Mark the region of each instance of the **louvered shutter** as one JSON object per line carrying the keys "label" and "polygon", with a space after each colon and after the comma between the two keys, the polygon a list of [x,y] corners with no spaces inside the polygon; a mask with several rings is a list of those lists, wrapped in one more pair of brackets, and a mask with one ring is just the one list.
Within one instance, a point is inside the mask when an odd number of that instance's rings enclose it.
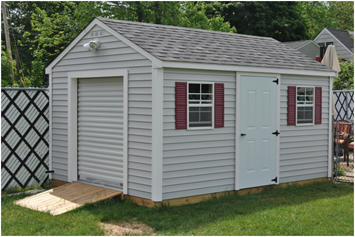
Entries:
{"label": "louvered shutter", "polygon": [[214,117],[215,124],[215,128],[222,127],[224,127],[224,84],[222,83],[215,83],[214,86],[215,98],[214,103],[214,109],[215,119]]}
{"label": "louvered shutter", "polygon": [[296,86],[288,86],[288,94],[287,111],[287,125],[296,125]]}
{"label": "louvered shutter", "polygon": [[175,85],[175,119],[176,129],[186,129],[187,127],[187,82],[176,82]]}
{"label": "louvered shutter", "polygon": [[322,87],[315,87],[315,124],[321,124],[322,118]]}

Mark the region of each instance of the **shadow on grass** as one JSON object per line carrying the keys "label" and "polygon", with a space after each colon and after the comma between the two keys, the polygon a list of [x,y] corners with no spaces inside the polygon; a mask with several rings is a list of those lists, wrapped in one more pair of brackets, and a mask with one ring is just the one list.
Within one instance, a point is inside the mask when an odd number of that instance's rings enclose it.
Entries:
{"label": "shadow on grass", "polygon": [[[295,185],[284,188],[268,189],[258,194],[241,196],[237,195],[229,195],[218,198],[214,198],[201,203],[182,206],[172,207],[167,206],[152,208],[145,207],[137,205],[128,201],[123,202],[116,199],[112,199],[99,203],[87,205],[77,211],[85,210],[96,216],[100,216],[101,221],[114,223],[122,221],[127,221],[134,220],[149,225],[157,231],[170,234],[187,233],[191,230],[196,229],[220,222],[231,220],[236,220],[236,218],[247,217],[265,211],[274,210],[278,213],[279,208],[301,205],[322,199],[330,199],[339,198],[353,193],[353,186],[346,184],[335,184],[326,182],[324,183],[315,183],[301,186]],[[280,216],[289,214],[280,211]]]}

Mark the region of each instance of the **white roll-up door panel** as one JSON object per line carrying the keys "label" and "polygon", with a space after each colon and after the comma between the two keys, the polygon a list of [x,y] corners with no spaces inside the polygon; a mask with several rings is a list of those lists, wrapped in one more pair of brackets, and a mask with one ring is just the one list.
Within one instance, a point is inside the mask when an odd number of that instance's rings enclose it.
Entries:
{"label": "white roll-up door panel", "polygon": [[78,79],[78,174],[78,180],[104,186],[109,186],[117,188],[122,188],[123,182],[123,78],[104,78],[86,79]]}

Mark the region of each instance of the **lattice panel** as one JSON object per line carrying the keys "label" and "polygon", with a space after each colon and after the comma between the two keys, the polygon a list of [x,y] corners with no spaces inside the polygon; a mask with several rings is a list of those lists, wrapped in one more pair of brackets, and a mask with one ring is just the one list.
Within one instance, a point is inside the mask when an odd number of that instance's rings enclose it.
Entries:
{"label": "lattice panel", "polygon": [[354,118],[354,91],[352,90],[346,90],[342,91],[334,91],[333,93],[334,97],[335,113],[335,120],[339,121],[340,120],[353,120]]}
{"label": "lattice panel", "polygon": [[1,123],[2,127],[1,132],[1,189],[4,190],[10,188],[14,188],[19,186],[23,188],[33,185],[43,186],[48,181],[48,174],[45,172],[48,171],[49,142],[49,103],[48,90],[44,89],[34,89],[30,90],[22,89],[11,89],[1,88],[1,103],[2,107],[1,116]]}

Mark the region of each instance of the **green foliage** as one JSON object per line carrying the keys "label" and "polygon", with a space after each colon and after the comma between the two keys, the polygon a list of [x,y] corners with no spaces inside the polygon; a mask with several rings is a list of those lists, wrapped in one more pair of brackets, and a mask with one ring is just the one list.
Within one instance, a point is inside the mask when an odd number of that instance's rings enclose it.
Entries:
{"label": "green foliage", "polygon": [[337,176],[342,176],[346,175],[346,173],[342,167],[339,167],[338,169],[338,173],[337,171],[335,163],[333,166],[333,177],[336,177],[337,173],[339,175]]}
{"label": "green foliage", "polygon": [[331,1],[327,2],[323,1],[309,1],[307,2],[299,2],[298,5],[301,12],[302,17],[306,20],[307,24],[308,32],[310,39],[314,39],[324,28],[331,28],[345,30],[354,30],[354,6],[353,2],[349,1]]}
{"label": "green foliage", "polygon": [[12,86],[13,83],[12,78],[10,66],[11,64],[8,58],[7,53],[4,46],[2,46],[1,49],[1,86],[4,87],[8,87]]}
{"label": "green foliage", "polygon": [[352,89],[354,88],[354,59],[353,59],[350,61],[346,61],[341,57],[339,57],[340,66],[341,70],[338,74],[338,78],[334,78],[333,86],[333,90],[337,90]]}
{"label": "green foliage", "polygon": [[297,2],[267,2],[247,1],[245,2],[215,2],[206,4],[207,14],[216,17],[219,15],[224,18],[224,20],[234,26],[239,33],[253,35],[272,37],[280,41],[286,41],[299,40],[308,38],[307,32],[306,23],[303,17],[301,17]]}

